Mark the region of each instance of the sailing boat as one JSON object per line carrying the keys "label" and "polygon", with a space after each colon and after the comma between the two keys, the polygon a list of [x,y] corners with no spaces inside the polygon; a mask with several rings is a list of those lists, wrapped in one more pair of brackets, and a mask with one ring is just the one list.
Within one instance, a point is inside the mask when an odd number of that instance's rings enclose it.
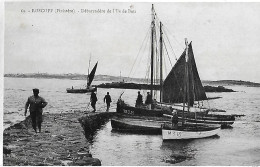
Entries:
{"label": "sailing boat", "polygon": [[98,63],[98,61],[93,68],[90,74],[88,75],[87,84],[86,88],[74,89],[73,87],[71,88],[66,89],[67,91],[67,93],[82,93],[93,92],[97,91],[97,88],[96,87],[92,87],[91,84],[94,78]]}
{"label": "sailing boat", "polygon": [[[160,51],[160,102],[156,102],[152,110],[145,107],[137,107],[131,106],[127,104],[122,100],[121,95],[117,103],[117,113],[123,113],[132,115],[149,116],[162,116],[165,114],[171,114],[171,109],[177,110],[178,116],[181,117],[182,115],[182,105],[177,103],[182,103],[184,98],[183,93],[184,74],[185,58],[186,53],[184,51],[164,81],[162,79],[162,55],[163,41],[162,25],[160,21]],[[231,115],[209,114],[210,109],[204,108],[202,100],[207,100],[207,97],[199,76],[194,57],[191,44],[190,44],[189,48],[189,52],[191,55],[191,62],[189,66],[190,72],[190,76],[191,74],[193,79],[188,81],[193,83],[189,87],[190,92],[189,101],[189,107],[188,109],[186,105],[184,108],[186,117],[185,118],[187,122],[198,123],[219,124],[223,127],[228,127],[233,124],[235,120],[235,116]],[[153,97],[154,83],[154,66],[154,57],[156,50],[154,46],[156,42],[154,39],[156,29],[155,26],[155,18],[156,14],[152,5],[152,11],[151,34],[151,70],[150,82],[151,80],[150,89],[150,93]],[[195,115],[194,111],[198,112]],[[189,109],[189,113],[186,111]]]}
{"label": "sailing boat", "polygon": [[[207,114],[211,109],[202,108],[202,100],[208,100],[203,86],[198,73],[191,43],[190,43],[179,58],[174,66],[164,81],[162,85],[162,92],[161,90],[162,98],[162,103],[157,104],[170,103],[174,105],[170,105],[177,111],[179,118],[185,116],[185,122],[197,123],[216,124],[220,124],[222,128],[228,127],[233,124],[235,120],[235,116],[233,115]],[[185,90],[183,86],[188,82],[188,86],[186,86],[186,90],[190,94],[184,93]],[[186,59],[188,53],[189,58],[189,62],[187,64]],[[186,105],[182,105],[177,103],[189,103]]]}
{"label": "sailing boat", "polygon": [[[163,86],[164,90],[163,97],[165,99],[171,99],[169,100],[175,99],[175,102],[183,102],[183,107],[181,119],[182,119],[181,125],[173,126],[169,124],[164,124],[162,128],[162,136],[163,140],[176,139],[184,139],[203,138],[213,136],[217,134],[220,130],[220,126],[216,126],[203,124],[186,124],[185,117],[185,107],[187,107],[187,113],[189,113],[190,107],[194,105],[194,101],[206,98],[203,93],[204,92],[197,91],[199,87],[203,87],[202,86],[197,70],[195,62],[191,43],[188,45],[187,39],[185,39],[186,48],[182,55],[177,62],[174,67],[165,80]],[[175,75],[175,77],[178,77],[181,90],[177,92],[181,92],[181,98],[169,98],[175,94],[176,88],[170,85],[167,85],[167,83],[174,82],[170,76]],[[166,92],[170,92],[167,95]]]}
{"label": "sailing boat", "polygon": [[[147,107],[149,106],[141,105],[144,107],[137,107],[131,106],[125,103],[120,96],[117,103],[117,110],[116,110],[118,113],[122,113],[134,115],[151,116],[163,116],[163,114],[170,114],[171,112],[169,108],[169,107],[160,108],[160,109],[152,107],[153,108]],[[152,13],[151,32],[151,64],[150,68],[151,72],[150,81],[151,81],[150,88],[150,95],[152,96],[151,99],[153,99],[154,81],[154,59],[156,50],[155,45],[155,35],[156,31],[155,22],[155,12],[152,4]],[[162,37],[160,37],[160,44],[162,45]],[[160,29],[162,35],[161,25],[160,23]],[[161,61],[159,62],[162,62],[162,57],[160,57]],[[162,70],[160,75],[162,76]],[[161,47],[161,53],[162,51],[162,46]],[[161,67],[162,68],[162,65],[160,65]],[[161,56],[163,55],[161,54],[160,54]]]}

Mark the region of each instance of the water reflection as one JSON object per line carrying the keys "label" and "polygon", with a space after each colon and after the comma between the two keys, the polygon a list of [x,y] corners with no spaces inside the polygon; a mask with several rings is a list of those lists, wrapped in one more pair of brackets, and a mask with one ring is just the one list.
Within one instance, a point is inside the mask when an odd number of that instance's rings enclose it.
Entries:
{"label": "water reflection", "polygon": [[167,163],[173,164],[182,162],[183,161],[188,160],[193,158],[195,153],[196,149],[192,149],[192,144],[194,140],[169,140],[167,141],[163,141],[161,147],[160,146],[161,150],[162,150],[169,153],[167,157],[164,158],[164,161]]}

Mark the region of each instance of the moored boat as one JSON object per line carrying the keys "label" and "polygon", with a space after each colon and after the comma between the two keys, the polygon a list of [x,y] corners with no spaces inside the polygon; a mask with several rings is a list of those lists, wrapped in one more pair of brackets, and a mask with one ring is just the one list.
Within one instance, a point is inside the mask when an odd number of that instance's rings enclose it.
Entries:
{"label": "moored boat", "polygon": [[[118,115],[115,117],[111,119],[111,123],[112,129],[121,132],[125,132],[139,134],[162,134],[162,126],[166,126],[169,131],[172,125],[171,122],[171,116],[164,115],[164,117],[143,116],[137,116],[133,115],[121,114],[123,115]],[[188,127],[192,127],[196,126],[201,127],[201,126],[208,127],[204,122],[199,123],[197,122],[194,123],[186,121],[185,126]],[[213,125],[213,127],[220,127],[217,125]],[[178,124],[181,126],[181,123]],[[187,127],[186,130],[188,129]]]}
{"label": "moored boat", "polygon": [[[233,115],[227,115],[209,114],[201,112],[188,112],[190,113],[185,112],[184,114],[185,118],[184,118],[186,122],[200,123],[211,124],[216,124],[221,125],[221,128],[227,128],[231,126],[234,122],[235,120],[235,116]],[[178,112],[177,110],[178,117],[181,118],[182,116],[182,114],[180,110]]]}
{"label": "moored boat", "polygon": [[162,128],[162,136],[163,140],[170,140],[187,139],[191,139],[204,138],[214,136],[218,134],[220,130],[220,128],[219,126],[215,126],[202,124],[186,124],[176,127],[174,127],[170,124],[164,124]]}
{"label": "moored boat", "polygon": [[86,88],[81,88],[77,89],[71,88],[66,89],[67,93],[84,93],[93,92],[97,91],[97,87],[90,87]]}
{"label": "moored boat", "polygon": [[[179,77],[184,78],[181,81],[182,87],[180,84],[179,86],[181,89],[181,98],[175,98],[175,100],[183,103],[183,109],[181,115],[181,125],[177,124],[173,125],[164,124],[162,127],[162,136],[163,140],[167,140],[174,139],[172,140],[181,139],[192,139],[203,138],[212,136],[217,135],[220,129],[220,126],[215,126],[211,124],[205,124],[205,122],[198,122],[196,111],[194,114],[194,119],[195,125],[187,124],[187,120],[193,120],[189,117],[190,113],[190,106],[193,106],[195,101],[203,100],[206,96],[205,92],[197,91],[202,85],[198,73],[196,66],[194,57],[191,43],[188,45],[187,39],[185,39],[186,48],[176,64],[184,64],[181,66],[174,66],[172,70],[183,70],[183,72],[179,72]],[[169,93],[168,91],[168,96],[163,95],[170,100],[174,100],[168,97],[175,95],[174,94],[175,88],[170,85],[167,86]],[[165,84],[170,82],[177,82],[168,77],[172,75],[171,72],[167,77]],[[184,110],[187,106],[187,111]],[[204,123],[202,124],[196,124],[198,123]],[[215,121],[210,121],[213,122]]]}
{"label": "moored boat", "polygon": [[[160,102],[153,101],[152,107],[148,107],[144,104],[140,106],[132,106],[125,103],[120,97],[117,103],[117,112],[120,113],[131,114],[129,115],[161,116],[164,114],[171,114],[171,108],[178,111],[182,111],[183,105],[178,105],[183,102],[183,89],[184,77],[185,55],[186,52],[184,51],[172,69],[167,76],[163,82],[162,75],[162,60],[163,60],[162,56],[164,45],[163,47],[164,41],[163,34],[162,25],[160,21],[160,30],[159,34],[160,34],[159,40],[159,44],[154,44],[157,42],[155,32],[157,30],[155,22],[159,20],[154,21],[157,17],[153,8],[152,9],[151,36],[151,57],[150,70],[151,74],[150,79],[150,95],[154,96],[155,90],[160,88]],[[203,106],[203,102],[198,101],[208,100],[200,79],[193,54],[191,43],[189,45],[190,51],[192,55],[191,59],[190,64],[192,71],[189,71],[189,75],[193,76],[193,80],[188,89],[190,90],[189,101],[189,111],[196,112],[200,119],[198,119],[198,122],[212,123],[216,123],[225,126],[234,124],[235,117],[229,115],[213,114],[209,114],[211,110]],[[154,57],[159,57],[160,61],[160,65],[155,65],[160,67],[160,71],[154,72]],[[194,122],[194,117],[190,114],[185,114],[187,121]],[[154,83],[159,79],[156,79],[154,73],[156,74],[160,73],[160,85]],[[188,110],[187,103],[187,99],[184,108],[185,112]],[[155,55],[156,50],[160,50],[160,55]],[[156,46],[161,46],[158,48],[154,47]],[[214,121],[208,121],[213,119]],[[196,105],[197,107],[193,107]]]}
{"label": "moored boat", "polygon": [[73,85],[72,88],[68,88],[66,89],[67,93],[84,93],[93,92],[97,91],[97,87],[92,87],[91,84],[94,78],[98,63],[98,61],[93,68],[90,74],[88,74],[88,76],[86,88],[81,88],[77,89],[73,88]]}
{"label": "moored boat", "polygon": [[156,117],[154,117],[150,119],[138,117],[124,116],[120,116],[122,117],[116,117],[111,119],[111,125],[113,129],[121,132],[139,133],[146,134],[161,134],[161,125],[166,122],[170,120],[160,120],[152,119]]}
{"label": "moored boat", "polygon": [[[220,128],[225,128],[229,127],[233,124],[235,120],[235,116],[231,115],[208,114],[206,110],[203,112],[193,112],[184,112],[185,117],[185,121],[191,123],[197,123],[214,124],[218,124],[222,127]],[[117,103],[117,108],[116,112],[118,113],[131,115],[134,116],[152,116],[161,117],[164,115],[171,115],[172,113],[171,109],[168,107],[163,107],[158,109],[156,108],[152,109],[148,109],[147,106],[139,107],[135,107],[125,104],[123,100],[120,98]],[[176,110],[179,118],[183,117],[182,116],[182,110],[177,109],[179,110]]]}
{"label": "moored boat", "polygon": [[[207,137],[211,135],[216,135],[220,128],[220,124],[224,122],[219,120],[219,117],[207,116],[209,111],[203,106],[203,100],[207,100],[206,94],[201,82],[195,61],[191,41],[188,45],[187,39],[185,39],[185,43],[186,47],[181,55],[163,82],[162,75],[162,57],[164,40],[163,39],[162,25],[160,21],[159,33],[160,37],[156,38],[156,32],[157,28],[155,28],[157,21],[155,20],[157,16],[152,5],[151,39],[151,57],[150,70],[151,74],[150,79],[150,94],[147,94],[146,104],[136,103],[136,106],[132,106],[124,103],[120,95],[120,97],[117,103],[117,112],[131,115],[148,116],[162,117],[163,114],[171,115],[173,111],[181,112],[181,125],[175,126],[171,129],[166,129],[163,126],[162,131],[182,131],[186,133],[192,133],[192,138],[196,138]],[[183,104],[177,109],[175,107],[159,104],[154,99],[156,92],[153,87],[158,78],[154,76],[160,73],[160,103]],[[154,68],[155,61],[157,61],[158,59],[160,70],[154,73],[154,70],[159,68]],[[196,136],[194,132],[195,128],[193,127],[197,127],[197,131],[198,135],[202,133],[206,135],[200,135]],[[195,113],[195,117],[194,118],[190,116],[191,111]],[[159,39],[159,45],[154,44],[158,41],[155,39]],[[159,50],[159,56],[154,54]],[[135,125],[130,122],[128,125]],[[217,123],[217,125],[212,125],[212,123]],[[148,104],[148,96],[150,100]]]}
{"label": "moored boat", "polygon": [[119,98],[117,103],[117,107],[116,112],[119,113],[127,114],[131,115],[148,116],[153,116],[162,117],[164,113],[165,114],[171,114],[171,112],[170,108],[167,107],[158,109],[154,108],[155,109],[149,109],[148,106],[144,105],[138,107],[134,107],[127,104],[120,98]]}

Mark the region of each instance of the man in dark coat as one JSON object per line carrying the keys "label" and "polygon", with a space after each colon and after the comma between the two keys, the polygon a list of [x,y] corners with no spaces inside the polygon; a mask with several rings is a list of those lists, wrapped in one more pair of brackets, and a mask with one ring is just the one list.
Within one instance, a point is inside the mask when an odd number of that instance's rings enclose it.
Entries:
{"label": "man in dark coat", "polygon": [[138,94],[136,102],[136,107],[140,107],[143,103],[143,98],[141,94],[140,95],[140,91],[138,91]]}
{"label": "man in dark coat", "polygon": [[152,104],[152,100],[153,102],[152,97],[152,96],[149,91],[148,93],[147,91],[147,95],[146,99],[145,104]]}
{"label": "man in dark coat", "polygon": [[43,110],[42,110],[47,104],[47,103],[44,98],[43,98],[38,95],[39,93],[39,89],[36,88],[32,90],[34,95],[29,97],[25,105],[25,114],[24,114],[26,117],[28,107],[29,107],[30,115],[32,122],[32,126],[36,133],[37,133],[37,129],[36,126],[38,126],[39,132],[41,132],[42,116]]}
{"label": "man in dark coat", "polygon": [[174,128],[178,127],[178,118],[177,111],[175,110],[173,110],[172,115],[172,127],[176,127]]}
{"label": "man in dark coat", "polygon": [[106,110],[108,113],[110,106],[111,101],[112,103],[111,96],[109,94],[109,93],[108,91],[106,96],[105,94],[104,100],[104,104],[106,101],[107,106],[107,110]]}
{"label": "man in dark coat", "polygon": [[148,93],[147,91],[147,96],[145,101],[145,105],[146,103],[148,105],[148,109],[152,109],[152,105],[153,101],[152,96],[149,91]]}
{"label": "man in dark coat", "polygon": [[96,104],[97,100],[98,100],[96,95],[94,91],[93,93],[92,91],[90,99],[91,105],[94,110],[91,112],[95,112],[96,110]]}

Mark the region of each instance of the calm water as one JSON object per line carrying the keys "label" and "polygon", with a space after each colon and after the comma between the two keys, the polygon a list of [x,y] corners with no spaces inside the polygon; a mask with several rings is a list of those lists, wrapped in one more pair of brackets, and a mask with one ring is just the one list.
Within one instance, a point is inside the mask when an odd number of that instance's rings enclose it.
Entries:
{"label": "calm water", "polygon": [[[125,134],[112,131],[110,122],[103,126],[102,130],[98,131],[93,141],[91,148],[91,153],[102,161],[102,165],[110,166],[111,165],[126,165],[130,166],[135,165],[165,165],[174,165],[167,162],[171,160],[173,155],[178,154],[184,155],[189,157],[188,159],[175,165],[205,165],[260,165],[260,111],[259,107],[260,101],[260,88],[255,88],[239,86],[227,87],[239,91],[234,93],[208,93],[208,97],[220,96],[224,98],[212,100],[207,103],[207,107],[222,109],[226,110],[228,114],[245,114],[245,117],[238,118],[234,124],[232,129],[224,129],[219,133],[219,137],[182,141],[173,141],[163,142],[160,135],[145,135]],[[40,96],[44,97],[49,103],[43,112],[55,113],[68,112],[72,112],[76,110],[86,110],[90,111],[92,107],[88,106],[90,94],[67,94],[65,90],[73,85],[74,88],[82,86],[86,83],[81,80],[38,79],[12,78],[4,78],[4,126],[7,127],[15,123],[24,119],[24,106],[28,96],[32,95],[32,88],[36,87],[40,89]],[[97,107],[100,112],[105,111],[106,106],[103,102],[104,96],[108,90],[112,98],[111,110],[115,112],[116,102],[123,90],[117,89],[98,89],[97,96],[98,98]],[[135,101],[137,90],[125,90],[122,97],[132,105]],[[97,82],[93,84],[98,84],[101,82]]]}

